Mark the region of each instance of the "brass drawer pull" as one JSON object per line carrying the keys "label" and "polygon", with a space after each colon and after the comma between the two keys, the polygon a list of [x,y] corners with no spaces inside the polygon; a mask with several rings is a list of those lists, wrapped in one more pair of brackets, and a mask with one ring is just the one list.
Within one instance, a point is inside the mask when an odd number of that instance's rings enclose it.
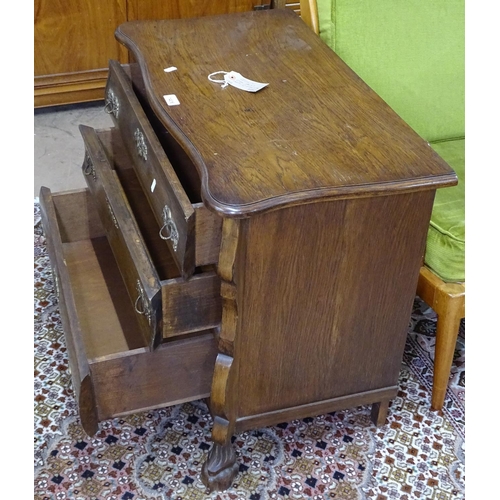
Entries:
{"label": "brass drawer pull", "polygon": [[85,156],[83,168],[83,174],[87,176],[91,174],[94,181],[96,180],[96,173],[91,159],[89,155],[87,153]]}
{"label": "brass drawer pull", "polygon": [[104,111],[109,114],[113,114],[116,118],[118,117],[119,109],[120,105],[117,97],[111,89],[107,92],[107,95],[105,101]]}
{"label": "brass drawer pull", "polygon": [[138,129],[134,132],[134,136],[136,143],[136,147],[138,156],[142,158],[142,159],[146,161],[147,159],[147,154],[148,152],[147,147],[143,133]]}
{"label": "brass drawer pull", "polygon": [[114,225],[118,230],[119,226],[116,217],[109,201],[110,200],[106,200],[107,204],[108,210],[112,219]]}
{"label": "brass drawer pull", "polygon": [[145,297],[145,293],[143,287],[138,279],[136,283],[136,287],[138,294],[134,306],[135,310],[138,314],[143,315],[147,318],[149,323],[151,323],[151,312],[149,307],[148,302]]}
{"label": "brass drawer pull", "polygon": [[164,240],[170,240],[172,243],[173,250],[176,251],[178,246],[179,238],[179,234],[175,223],[171,215],[171,210],[166,204],[163,210],[163,220],[164,224],[159,232],[159,236]]}

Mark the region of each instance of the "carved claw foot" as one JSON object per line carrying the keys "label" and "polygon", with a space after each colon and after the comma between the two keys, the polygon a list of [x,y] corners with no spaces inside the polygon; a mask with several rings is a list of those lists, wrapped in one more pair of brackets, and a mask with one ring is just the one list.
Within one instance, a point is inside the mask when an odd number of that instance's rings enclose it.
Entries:
{"label": "carved claw foot", "polygon": [[231,444],[222,445],[214,443],[206,461],[202,466],[201,477],[203,484],[212,491],[224,491],[230,487],[239,470],[239,466],[236,462],[236,455]]}

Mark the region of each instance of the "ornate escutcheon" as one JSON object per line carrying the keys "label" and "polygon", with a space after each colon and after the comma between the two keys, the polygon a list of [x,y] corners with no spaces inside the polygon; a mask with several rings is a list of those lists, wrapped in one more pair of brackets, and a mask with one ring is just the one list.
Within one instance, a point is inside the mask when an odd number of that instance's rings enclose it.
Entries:
{"label": "ornate escutcheon", "polygon": [[136,147],[138,156],[142,158],[143,160],[147,160],[147,147],[143,133],[138,129],[134,132],[134,136],[136,143]]}

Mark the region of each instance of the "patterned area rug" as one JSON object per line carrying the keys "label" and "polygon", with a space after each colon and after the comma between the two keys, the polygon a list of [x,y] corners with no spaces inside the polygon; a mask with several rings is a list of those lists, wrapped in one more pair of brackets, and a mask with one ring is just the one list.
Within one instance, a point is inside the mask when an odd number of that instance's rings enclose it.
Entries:
{"label": "patterned area rug", "polygon": [[81,427],[72,388],[64,337],[40,220],[39,205],[35,202],[34,259],[34,334],[35,500],[93,499],[114,500],[202,500],[328,499],[345,500],[370,499],[378,500],[415,499],[455,500],[465,498],[465,323],[462,324],[444,410],[441,415],[430,410],[430,401],[436,316],[424,303],[416,298],[409,328],[403,366],[400,374],[398,395],[390,405],[387,425],[377,429],[370,422],[370,407],[362,407],[289,422],[240,434],[233,440],[240,466],[236,479],[229,491],[209,493],[202,484],[199,473],[210,446],[211,416],[202,401],[132,415],[102,422],[98,433],[93,437],[87,436]]}

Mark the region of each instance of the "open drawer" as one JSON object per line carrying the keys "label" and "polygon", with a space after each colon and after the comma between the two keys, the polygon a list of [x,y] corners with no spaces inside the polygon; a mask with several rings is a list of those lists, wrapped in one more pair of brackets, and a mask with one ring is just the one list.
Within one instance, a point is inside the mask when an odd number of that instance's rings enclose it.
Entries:
{"label": "open drawer", "polygon": [[115,416],[207,397],[209,395],[215,359],[217,354],[213,331],[206,331],[192,337],[166,341],[154,352],[148,349],[128,296],[126,288],[107,239],[89,189],[52,194],[48,188],[42,187],[40,194],[43,227],[55,283],[68,352],[73,385],[83,427],[90,436],[97,431],[99,421]]}
{"label": "open drawer", "polygon": [[117,129],[95,130],[90,127],[80,126],[86,152],[83,168],[87,183],[92,193],[109,242],[131,299],[146,341],[154,349],[162,339],[188,334],[219,326],[221,318],[220,280],[213,265],[195,269],[195,273],[188,281],[182,278],[172,255],[158,236],[162,229],[155,220],[121,137]]}
{"label": "open drawer", "polygon": [[107,82],[105,108],[112,118],[120,132],[138,178],[150,204],[153,215],[162,229],[159,237],[166,242],[183,277],[188,278],[194,273],[195,267],[217,263],[221,237],[222,219],[203,205],[200,195],[200,180],[194,165],[168,132],[162,126],[160,135],[161,141],[153,128],[154,119],[149,112],[148,117],[133,89],[130,78],[118,62],[111,60],[109,68],[109,77]]}

